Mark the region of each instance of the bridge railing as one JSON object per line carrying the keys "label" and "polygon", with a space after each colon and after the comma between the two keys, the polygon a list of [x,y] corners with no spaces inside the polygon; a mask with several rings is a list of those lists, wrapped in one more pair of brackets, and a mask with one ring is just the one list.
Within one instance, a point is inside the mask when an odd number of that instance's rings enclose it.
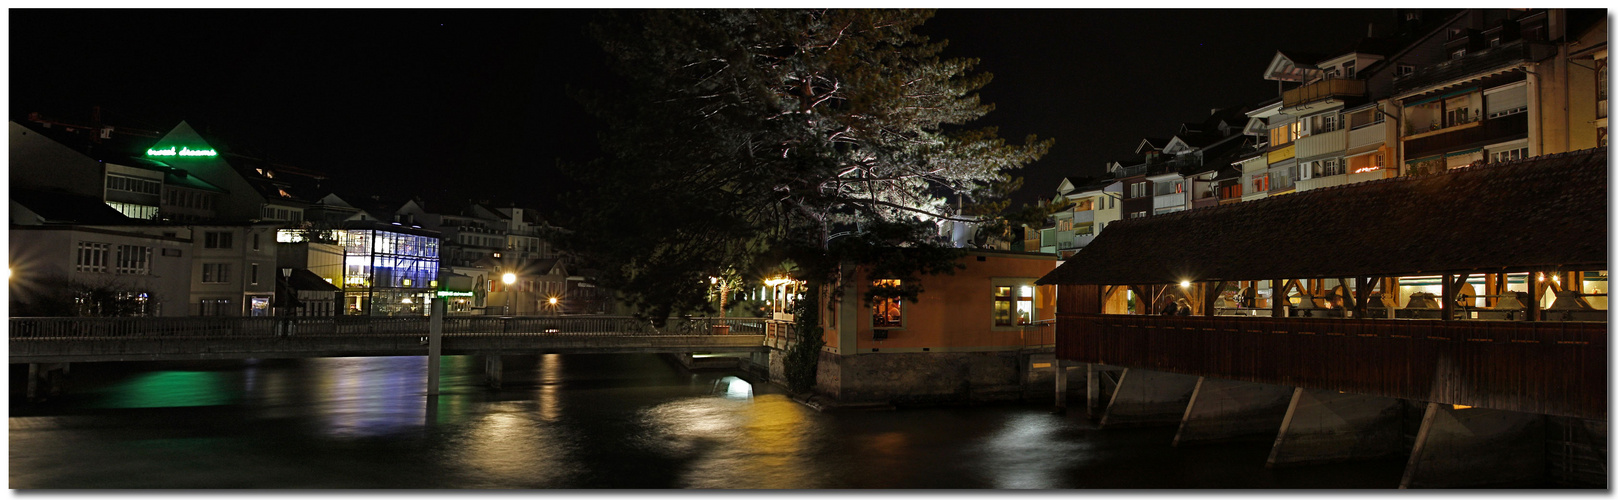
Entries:
{"label": "bridge railing", "polygon": [[[9,340],[59,340],[113,338],[246,338],[294,335],[313,336],[422,335],[428,334],[430,317],[384,317],[339,316],[335,317],[191,317],[169,318],[10,318]],[[729,326],[727,333],[737,335],[763,335],[768,320],[760,318],[670,318],[661,329],[645,320],[627,316],[486,317],[482,316],[451,316],[444,319],[444,334],[513,335],[545,334],[635,336],[672,335],[711,335],[719,333],[715,326]]]}

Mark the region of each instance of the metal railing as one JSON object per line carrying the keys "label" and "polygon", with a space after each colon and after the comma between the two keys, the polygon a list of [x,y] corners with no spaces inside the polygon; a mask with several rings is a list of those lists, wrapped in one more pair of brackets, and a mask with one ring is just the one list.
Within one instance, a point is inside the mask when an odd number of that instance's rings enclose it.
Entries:
{"label": "metal railing", "polygon": [[1486,72],[1526,61],[1542,59],[1550,50],[1526,41],[1519,40],[1452,60],[1445,61],[1420,69],[1409,75],[1396,76],[1393,82],[1396,92],[1403,92],[1448,81],[1476,75],[1481,76]]}
{"label": "metal railing", "polygon": [[[349,336],[426,334],[429,330],[429,317],[337,317],[98,318],[11,318],[9,336],[11,340],[59,340],[113,338],[243,338],[289,336]],[[484,336],[558,334],[577,336],[644,336],[711,335],[720,333],[717,326],[726,326],[729,334],[763,335],[766,320],[761,318],[671,318],[660,328],[646,320],[628,316],[491,317],[481,316],[450,316],[443,319],[445,335],[480,335]]]}

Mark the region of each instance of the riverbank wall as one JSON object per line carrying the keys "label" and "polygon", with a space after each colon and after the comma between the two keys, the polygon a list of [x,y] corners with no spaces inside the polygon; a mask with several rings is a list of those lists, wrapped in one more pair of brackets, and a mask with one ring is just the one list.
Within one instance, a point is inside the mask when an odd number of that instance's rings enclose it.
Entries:
{"label": "riverbank wall", "polygon": [[[997,402],[1047,402],[1055,399],[1055,360],[1051,348],[989,351],[870,353],[844,355],[823,351],[820,356],[815,394],[820,400],[831,405],[862,406],[874,405],[917,406],[973,404]],[[771,382],[785,386],[784,366],[785,350],[772,349],[766,354],[768,367],[756,367],[757,372],[767,370]]]}

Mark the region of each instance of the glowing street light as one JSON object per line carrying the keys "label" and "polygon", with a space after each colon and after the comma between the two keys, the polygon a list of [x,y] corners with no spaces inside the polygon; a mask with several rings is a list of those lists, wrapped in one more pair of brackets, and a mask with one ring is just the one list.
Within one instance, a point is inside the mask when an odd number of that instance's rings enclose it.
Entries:
{"label": "glowing street light", "polygon": [[554,306],[558,304],[558,298],[554,297],[550,297],[549,299],[548,297],[548,304]]}
{"label": "glowing street light", "polygon": [[1188,288],[1191,284],[1191,282],[1187,281],[1181,281],[1180,283],[1180,287],[1184,288]]}
{"label": "glowing street light", "polygon": [[511,290],[510,285],[514,284],[516,280],[516,274],[508,272],[502,276],[502,282],[508,286],[503,293],[506,297],[505,313],[508,315],[512,312],[510,310],[511,300]]}

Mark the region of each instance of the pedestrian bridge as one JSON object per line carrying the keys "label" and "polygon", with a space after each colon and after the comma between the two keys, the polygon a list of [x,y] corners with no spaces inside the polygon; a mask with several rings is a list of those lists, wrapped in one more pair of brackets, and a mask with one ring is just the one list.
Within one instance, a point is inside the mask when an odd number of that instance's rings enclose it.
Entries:
{"label": "pedestrian bridge", "polygon": [[[10,318],[10,363],[62,363],[79,362],[371,356],[422,356],[428,354],[429,317],[230,317],[212,318],[190,317],[186,318]],[[774,330],[771,320],[756,318],[677,318],[659,328],[642,319],[624,316],[528,317],[474,317],[444,317],[442,353],[452,355],[476,354],[495,355],[558,353],[687,353],[764,351],[766,332]]]}

